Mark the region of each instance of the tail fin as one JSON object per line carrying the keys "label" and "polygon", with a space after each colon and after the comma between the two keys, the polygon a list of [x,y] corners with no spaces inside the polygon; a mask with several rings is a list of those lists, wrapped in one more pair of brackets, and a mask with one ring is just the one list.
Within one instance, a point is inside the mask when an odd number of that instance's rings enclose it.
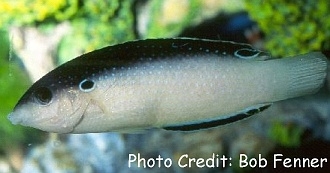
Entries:
{"label": "tail fin", "polygon": [[289,77],[288,86],[289,84],[288,93],[288,98],[298,97],[303,95],[312,94],[318,91],[323,85],[326,76],[327,70],[327,60],[325,56],[320,52],[314,52],[305,54],[301,55],[298,55],[294,57],[290,58],[286,58],[283,62],[289,67]]}

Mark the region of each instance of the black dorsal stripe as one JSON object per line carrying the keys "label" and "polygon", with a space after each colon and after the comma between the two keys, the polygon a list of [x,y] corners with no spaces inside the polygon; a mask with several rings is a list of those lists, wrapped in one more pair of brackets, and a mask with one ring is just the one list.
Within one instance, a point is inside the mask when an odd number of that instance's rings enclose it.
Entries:
{"label": "black dorsal stripe", "polygon": [[193,131],[197,130],[206,129],[235,122],[246,118],[251,116],[264,110],[271,106],[269,104],[256,109],[252,109],[244,113],[241,113],[234,116],[229,117],[225,119],[221,119],[207,122],[202,122],[193,124],[189,124],[174,126],[170,126],[164,127],[165,130],[180,131]]}

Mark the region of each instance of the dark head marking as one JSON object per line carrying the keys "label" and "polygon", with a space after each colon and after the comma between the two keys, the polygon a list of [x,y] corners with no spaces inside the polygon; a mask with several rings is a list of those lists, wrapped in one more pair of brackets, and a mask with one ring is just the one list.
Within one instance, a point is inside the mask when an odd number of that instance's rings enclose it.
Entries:
{"label": "dark head marking", "polygon": [[256,57],[260,54],[260,51],[256,50],[257,49],[244,48],[242,49],[240,49],[234,52],[234,56],[239,57],[237,58],[248,59],[252,59]]}
{"label": "dark head marking", "polygon": [[34,93],[34,97],[38,103],[40,103],[42,105],[47,105],[52,101],[53,95],[50,89],[46,87],[40,87],[39,89],[38,87]]}
{"label": "dark head marking", "polygon": [[88,92],[92,91],[95,87],[95,85],[94,81],[86,79],[85,79],[81,81],[79,85],[79,89],[84,92]]}

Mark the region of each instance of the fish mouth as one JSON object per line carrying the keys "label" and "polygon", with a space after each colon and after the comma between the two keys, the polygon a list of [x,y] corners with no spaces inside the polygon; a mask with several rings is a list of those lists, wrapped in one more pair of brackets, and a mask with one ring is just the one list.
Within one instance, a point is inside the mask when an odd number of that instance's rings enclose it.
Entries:
{"label": "fish mouth", "polygon": [[10,122],[14,125],[21,124],[23,122],[21,117],[15,114],[13,113],[15,112],[11,112],[7,117]]}
{"label": "fish mouth", "polygon": [[10,122],[14,125],[17,125],[30,126],[34,124],[35,124],[35,122],[30,120],[23,116],[27,113],[24,113],[24,111],[14,111],[10,113],[7,117]]}
{"label": "fish mouth", "polygon": [[[35,116],[29,114],[31,113],[25,110],[20,108],[21,109],[17,109],[10,113],[7,117],[10,122],[14,125],[21,125],[31,127],[38,128],[37,124],[38,125],[42,124],[48,120],[46,119],[37,119],[31,118]],[[25,116],[27,115],[31,115],[29,116]]]}

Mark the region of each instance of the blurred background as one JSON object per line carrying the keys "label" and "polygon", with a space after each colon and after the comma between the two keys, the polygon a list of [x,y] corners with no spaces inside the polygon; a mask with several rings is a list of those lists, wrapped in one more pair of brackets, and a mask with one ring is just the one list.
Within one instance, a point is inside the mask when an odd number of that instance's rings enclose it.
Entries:
{"label": "blurred background", "polygon": [[[0,172],[81,172],[85,173],[94,172],[208,172],[328,172],[329,164],[324,165],[328,168],[298,169],[280,168],[273,170],[271,165],[264,169],[252,168],[240,169],[236,162],[240,153],[244,153],[254,158],[261,154],[271,162],[273,153],[280,153],[288,157],[330,158],[330,101],[328,83],[315,95],[276,103],[267,110],[246,120],[213,129],[188,133],[174,132],[158,129],[139,134],[104,133],[100,134],[66,135],[55,135],[28,128],[13,125],[7,120],[7,116],[26,89],[39,78],[57,66],[84,53],[107,46],[131,40],[150,38],[185,37],[205,38],[249,43],[255,47],[270,52],[274,57],[281,58],[313,51],[326,51],[330,49],[330,3],[326,0],[179,0],[55,0],[1,0],[0,6]],[[146,158],[155,158],[159,155],[176,161],[183,154],[198,158],[209,158],[213,153],[233,157],[233,166],[209,169],[193,167],[188,169],[182,169],[174,165],[170,168],[139,168],[135,165],[129,169],[127,163],[129,153],[140,154]]]}

